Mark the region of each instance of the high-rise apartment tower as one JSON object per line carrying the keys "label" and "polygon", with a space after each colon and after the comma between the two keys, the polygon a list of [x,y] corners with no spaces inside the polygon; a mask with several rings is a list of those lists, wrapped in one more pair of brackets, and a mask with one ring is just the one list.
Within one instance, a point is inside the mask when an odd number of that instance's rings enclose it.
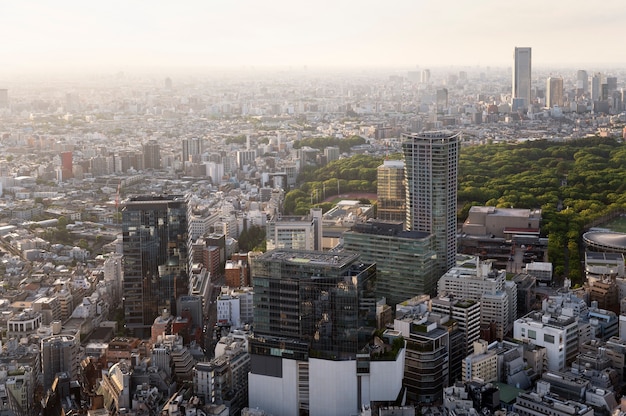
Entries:
{"label": "high-rise apartment tower", "polygon": [[456,253],[456,222],[458,161],[461,134],[448,131],[402,134],[402,145],[405,161],[406,199],[406,228],[410,231],[418,231],[435,234],[435,249],[440,272],[444,272],[454,266]]}

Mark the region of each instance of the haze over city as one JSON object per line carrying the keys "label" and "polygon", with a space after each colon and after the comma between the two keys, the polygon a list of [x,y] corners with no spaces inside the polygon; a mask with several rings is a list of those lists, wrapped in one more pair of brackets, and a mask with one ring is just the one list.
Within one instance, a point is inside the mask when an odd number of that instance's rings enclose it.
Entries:
{"label": "haze over city", "polygon": [[484,66],[510,66],[512,46],[533,46],[533,66],[610,66],[624,63],[625,46],[616,35],[626,11],[626,3],[619,0],[604,0],[599,8],[579,0],[546,2],[538,0],[516,3],[488,0],[478,2],[454,1],[445,2],[404,0],[387,2],[365,0],[337,2],[328,0],[308,2],[244,0],[240,1],[134,2],[119,1],[89,2],[63,0],[55,2],[37,1],[4,2],[0,8],[2,16],[0,54],[4,57],[0,73],[99,70],[224,68],[293,66],[313,68],[328,67],[429,67],[449,65]]}

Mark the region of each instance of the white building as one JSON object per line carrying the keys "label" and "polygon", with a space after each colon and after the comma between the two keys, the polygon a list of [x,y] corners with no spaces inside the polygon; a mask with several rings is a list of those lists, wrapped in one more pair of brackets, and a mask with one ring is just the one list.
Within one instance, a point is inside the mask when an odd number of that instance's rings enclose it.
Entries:
{"label": "white building", "polygon": [[453,296],[460,299],[479,301],[481,310],[480,315],[480,322],[482,327],[488,327],[495,323],[496,329],[496,337],[501,339],[509,332],[516,317],[517,293],[513,282],[507,285],[505,270],[492,271],[492,263],[488,261],[482,262],[476,257],[473,261],[464,263],[449,270],[441,277],[438,283],[438,297]]}
{"label": "white building", "polygon": [[322,251],[322,210],[319,208],[312,208],[309,215],[305,218],[299,217],[288,217],[274,218],[267,223],[266,232],[267,246],[267,250],[280,249],[317,250]]}
{"label": "white building", "polygon": [[281,377],[249,373],[249,402],[251,407],[258,407],[275,416],[288,416],[298,414],[302,402],[307,402],[310,416],[345,415],[357,414],[363,405],[369,406],[371,401],[386,401],[393,400],[401,390],[404,365],[405,349],[401,349],[395,361],[369,361],[367,372],[360,366],[361,360],[338,361],[310,358],[307,362],[277,357],[276,368]]}
{"label": "white building", "polygon": [[547,361],[548,369],[552,371],[562,370],[567,365],[574,359],[578,351],[578,323],[574,317],[562,314],[554,316],[547,312],[541,311],[537,311],[515,321],[513,335],[515,339],[525,342],[529,342],[545,348],[547,353]]}

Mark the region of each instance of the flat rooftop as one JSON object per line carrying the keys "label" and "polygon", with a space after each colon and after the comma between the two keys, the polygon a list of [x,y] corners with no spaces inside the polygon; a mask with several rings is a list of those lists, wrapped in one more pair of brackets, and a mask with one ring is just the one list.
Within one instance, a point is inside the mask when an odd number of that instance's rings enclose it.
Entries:
{"label": "flat rooftop", "polygon": [[278,250],[269,251],[257,258],[260,261],[273,261],[289,263],[316,264],[323,264],[331,266],[342,267],[353,262],[359,257],[359,253],[349,252],[326,252],[301,250],[276,249]]}

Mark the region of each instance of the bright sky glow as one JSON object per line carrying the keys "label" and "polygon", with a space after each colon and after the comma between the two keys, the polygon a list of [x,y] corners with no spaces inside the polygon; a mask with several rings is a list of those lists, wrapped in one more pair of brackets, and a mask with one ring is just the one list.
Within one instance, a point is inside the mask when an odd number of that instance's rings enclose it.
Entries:
{"label": "bright sky glow", "polygon": [[581,0],[387,0],[264,0],[117,0],[103,1],[81,0],[15,0],[0,2],[0,70],[57,70],[65,68],[116,69],[153,67],[168,68],[266,66],[349,67],[482,66],[511,66],[514,46],[529,46],[533,48],[533,66],[567,66],[580,65],[588,68],[626,63],[626,46],[623,22],[626,15],[626,0],[604,0],[595,3]]}

